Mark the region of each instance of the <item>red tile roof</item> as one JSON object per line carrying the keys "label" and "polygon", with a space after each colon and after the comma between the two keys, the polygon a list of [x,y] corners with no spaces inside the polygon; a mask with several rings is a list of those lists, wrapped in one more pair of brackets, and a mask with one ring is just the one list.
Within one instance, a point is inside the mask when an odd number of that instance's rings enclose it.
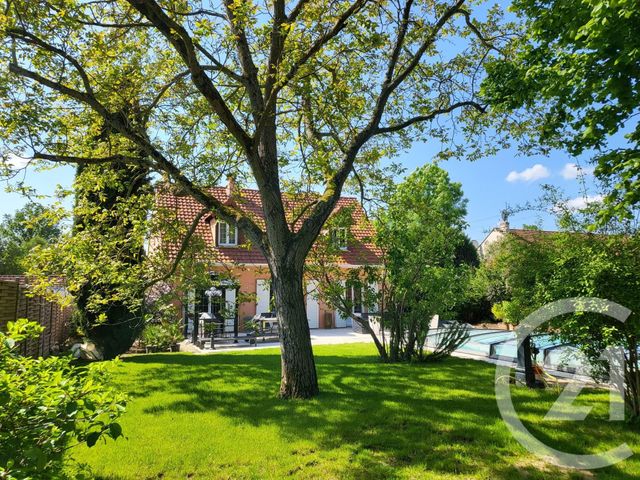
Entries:
{"label": "red tile roof", "polygon": [[[370,241],[374,233],[374,229],[359,201],[351,197],[340,197],[334,210],[335,213],[346,207],[352,209],[353,225],[351,229],[352,241],[350,241],[348,249],[341,252],[341,263],[353,265],[372,264],[380,263],[381,253]],[[201,238],[216,255],[214,262],[236,264],[266,264],[265,258],[256,246],[240,245],[236,247],[219,247],[215,245],[210,223],[212,216],[205,216],[199,221],[194,235]],[[176,212],[177,218],[187,225],[191,225],[202,209],[201,205],[189,195],[178,195],[165,186],[157,190],[156,201],[158,207]],[[242,189],[233,194],[232,199],[237,206],[250,215],[259,226],[264,228],[265,222],[261,199],[258,190]],[[284,202],[287,215],[292,219],[311,200],[311,196],[300,196],[285,195]],[[226,187],[213,187],[208,190],[214,197],[223,202],[230,202]],[[175,256],[179,245],[169,244],[162,247],[169,250],[169,255]],[[295,229],[300,227],[304,216],[295,223]],[[243,243],[241,237],[239,243]]]}
{"label": "red tile roof", "polygon": [[554,231],[534,229],[508,229],[508,233],[520,238],[523,240],[530,242],[536,241],[538,239],[559,233],[560,232]]}
{"label": "red tile roof", "polygon": [[515,229],[509,228],[508,233],[528,242],[534,242],[544,238],[547,238],[563,234],[586,236],[593,238],[606,238],[608,235],[600,233],[582,232],[555,231],[536,229]]}

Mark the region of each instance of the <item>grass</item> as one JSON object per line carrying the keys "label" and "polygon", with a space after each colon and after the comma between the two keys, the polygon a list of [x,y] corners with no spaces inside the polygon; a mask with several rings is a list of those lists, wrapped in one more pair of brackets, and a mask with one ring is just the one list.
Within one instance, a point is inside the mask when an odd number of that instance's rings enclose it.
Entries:
{"label": "grass", "polygon": [[[102,443],[93,448],[73,448],[74,458],[89,465],[100,479],[276,479],[280,478],[365,479],[574,479],[583,478],[616,479],[640,478],[640,462],[635,456],[615,466],[589,473],[557,469],[527,452],[511,437],[498,412],[494,396],[494,367],[485,363],[452,358],[438,364],[416,365],[379,364],[372,346],[364,344],[315,347],[322,394],[312,401],[282,401],[275,397],[279,379],[279,357],[277,349],[212,355],[160,354],[132,356],[123,360],[117,368],[116,381],[131,396],[127,411],[121,422],[127,439]],[[554,401],[554,393],[516,389],[512,396],[525,424],[540,438],[556,448],[575,453],[593,453],[627,442],[635,452],[640,451],[640,434],[624,424],[608,422],[608,394],[595,391],[583,393],[578,400],[595,407],[586,422],[543,421],[543,417]]]}

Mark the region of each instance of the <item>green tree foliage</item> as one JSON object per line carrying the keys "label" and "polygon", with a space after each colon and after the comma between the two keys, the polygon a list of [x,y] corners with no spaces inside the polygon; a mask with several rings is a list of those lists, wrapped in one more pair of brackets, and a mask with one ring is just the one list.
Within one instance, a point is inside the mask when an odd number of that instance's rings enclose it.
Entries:
{"label": "green tree foliage", "polygon": [[24,263],[27,256],[35,246],[43,246],[54,242],[61,234],[61,229],[57,222],[48,215],[48,210],[42,205],[35,203],[29,203],[11,215],[4,215],[3,221],[0,227],[0,274],[23,274],[26,269]]}
{"label": "green tree foliage", "polygon": [[35,249],[29,272],[41,280],[36,288],[44,294],[48,291],[54,276],[64,276],[66,291],[75,300],[76,311],[73,318],[79,333],[95,344],[104,358],[111,359],[127,351],[140,334],[144,326],[145,313],[144,304],[144,244],[147,233],[147,217],[153,198],[147,171],[143,166],[117,165],[87,165],[79,167],[74,184],[75,200],[73,211],[73,229],[59,241],[47,247]]}
{"label": "green tree foliage", "polygon": [[554,266],[549,261],[547,243],[550,239],[545,235],[540,235],[535,242],[530,242],[510,234],[490,247],[486,260],[478,272],[479,282],[486,290],[487,297],[493,304],[492,310],[496,318],[512,325],[518,325],[521,320],[541,306],[542,299],[536,296],[536,289],[553,270]]}
{"label": "green tree foliage", "polygon": [[[403,0],[397,4],[359,0],[340,2],[329,0],[288,2],[156,0],[101,1],[57,0],[40,1],[10,0],[0,15],[0,58],[10,68],[0,76],[0,129],[6,149],[26,158],[52,162],[143,165],[160,174],[223,221],[236,223],[248,241],[262,251],[270,268],[276,306],[281,322],[282,361],[281,396],[310,398],[318,389],[302,288],[304,261],[345,188],[365,188],[388,174],[377,163],[419,140],[449,140],[454,132],[437,120],[474,122],[485,109],[476,99],[484,62],[501,49],[500,9],[493,9],[478,16],[464,0],[447,2]],[[228,173],[259,188],[266,224],[243,211],[238,204],[220,202],[207,189]],[[308,202],[298,223],[287,217],[282,193],[305,193]],[[110,137],[98,149],[84,147],[107,126]],[[110,148],[114,141],[137,149]]]}
{"label": "green tree foliage", "polygon": [[447,172],[433,164],[428,164],[412,173],[398,187],[389,200],[388,209],[381,214],[377,223],[379,242],[385,253],[385,268],[386,272],[385,299],[386,310],[383,321],[390,329],[389,354],[391,359],[422,359],[426,356],[425,343],[431,319],[436,314],[446,317],[454,312],[464,298],[470,270],[461,257],[468,239],[464,235],[466,204],[460,184],[450,181]]}
{"label": "green tree foliage", "polygon": [[116,421],[125,408],[125,397],[108,386],[107,364],[86,367],[74,366],[70,357],[33,358],[20,356],[17,352],[17,344],[28,338],[36,338],[43,332],[43,327],[23,319],[8,323],[8,333],[0,333],[0,446],[0,477],[10,479],[53,479],[62,478],[63,456],[70,447],[84,443],[91,447],[100,439],[108,437],[115,440],[122,435],[121,427]]}
{"label": "green tree foliage", "polygon": [[[144,263],[144,227],[148,211],[148,202],[151,192],[147,169],[143,166],[115,165],[91,165],[77,168],[75,220],[72,244],[75,248],[68,252],[72,257],[64,260],[68,267],[65,271],[73,275],[79,288],[75,293],[78,310],[76,320],[82,332],[99,347],[105,358],[110,359],[127,351],[139,336],[144,326],[144,291],[135,279]],[[109,263],[114,276],[105,276],[104,272],[92,268],[93,275],[84,275],[71,262],[82,260],[92,265],[100,255]],[[126,287],[129,299],[122,299],[120,293]],[[111,247],[105,253],[105,243]]]}
{"label": "green tree foliage", "polygon": [[599,358],[605,347],[620,346],[626,350],[626,405],[631,416],[636,419],[640,414],[640,389],[638,365],[638,340],[640,333],[640,299],[637,294],[640,283],[640,237],[636,232],[600,233],[586,233],[586,227],[592,220],[593,214],[581,223],[582,230],[567,230],[551,234],[539,234],[534,241],[527,241],[511,235],[500,241],[491,252],[480,272],[494,280],[492,291],[501,293],[493,297],[498,303],[493,306],[497,315],[516,325],[530,313],[552,301],[573,297],[593,297],[614,301],[630,309],[632,313],[624,324],[603,315],[584,313],[561,316],[546,327],[564,341],[577,345],[590,361],[594,368],[601,364]]}
{"label": "green tree foliage", "polygon": [[605,223],[612,216],[630,216],[632,206],[640,202],[640,124],[637,120],[640,106],[640,14],[636,0],[601,1],[581,0],[569,2],[561,0],[514,0],[511,8],[521,20],[522,32],[508,47],[510,54],[503,60],[488,64],[488,78],[483,84],[483,93],[496,112],[510,113],[520,111],[523,115],[511,131],[525,135],[527,145],[566,148],[573,156],[592,151],[598,176],[612,186],[606,198],[606,208],[599,214],[599,220]]}
{"label": "green tree foliage", "polygon": [[[455,312],[455,319],[461,323],[475,324],[494,321],[494,317],[491,311],[491,303],[487,297],[483,288],[475,288],[475,280],[476,276],[472,274],[465,300],[458,305]],[[470,267],[475,271],[480,265],[480,260],[477,248],[471,240],[465,235],[463,242],[458,248],[456,254],[456,263],[459,265],[466,265]]]}
{"label": "green tree foliage", "polygon": [[[469,248],[475,249],[464,233],[466,209],[466,203],[459,183],[451,182],[446,171],[434,164],[428,164],[412,173],[390,193],[386,207],[377,212],[375,242],[382,252],[383,264],[343,271],[330,256],[322,256],[316,251],[313,260],[315,267],[310,273],[312,277],[321,279],[321,293],[330,304],[362,325],[373,338],[382,358],[391,361],[421,360],[440,358],[448,354],[466,339],[466,329],[454,325],[442,339],[442,343],[434,353],[426,350],[426,339],[432,317],[437,314],[445,317],[452,314],[464,300],[471,270],[469,264],[478,259]],[[345,295],[345,285],[347,292],[359,291],[358,301],[380,317],[384,330],[372,329],[367,318],[354,313],[354,295]],[[332,220],[339,225],[341,220]]]}

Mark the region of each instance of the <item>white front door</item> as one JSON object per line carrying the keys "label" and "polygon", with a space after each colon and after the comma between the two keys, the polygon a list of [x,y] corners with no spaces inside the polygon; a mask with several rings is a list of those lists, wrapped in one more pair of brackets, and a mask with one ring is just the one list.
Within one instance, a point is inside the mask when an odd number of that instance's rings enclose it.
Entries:
{"label": "white front door", "polygon": [[317,291],[318,286],[316,281],[308,281],[306,288],[307,292],[306,297],[306,312],[309,325],[309,328],[319,328],[319,305]]}
{"label": "white front door", "polygon": [[234,332],[235,319],[236,311],[236,288],[230,287],[225,289],[225,309],[227,313],[224,323],[225,323],[224,327],[225,333]]}
{"label": "white front door", "polygon": [[[335,327],[338,328],[343,328],[351,325],[351,319],[347,317],[344,317],[342,313],[337,309],[335,311]],[[344,280],[342,283],[344,290]]]}
{"label": "white front door", "polygon": [[256,282],[256,294],[257,298],[256,303],[256,314],[260,315],[271,311],[270,306],[270,284],[269,280],[263,279],[257,279]]}

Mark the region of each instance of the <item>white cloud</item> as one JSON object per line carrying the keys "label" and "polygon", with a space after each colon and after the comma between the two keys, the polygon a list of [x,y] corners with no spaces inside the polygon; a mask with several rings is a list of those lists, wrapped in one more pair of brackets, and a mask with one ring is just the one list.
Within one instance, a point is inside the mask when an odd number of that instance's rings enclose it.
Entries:
{"label": "white cloud", "polygon": [[3,163],[9,168],[14,170],[18,170],[23,168],[27,166],[31,159],[21,157],[12,153],[8,153],[5,157],[2,158]]}
{"label": "white cloud", "polygon": [[541,179],[546,178],[550,176],[550,172],[548,168],[541,164],[536,164],[520,172],[512,171],[507,175],[506,180],[509,182],[516,182],[521,181],[530,182]]}
{"label": "white cloud", "polygon": [[573,210],[578,210],[583,209],[590,204],[597,203],[601,203],[604,197],[601,195],[594,195],[590,196],[577,197],[573,199],[569,200],[565,203],[566,207]]}
{"label": "white cloud", "polygon": [[562,177],[567,180],[572,180],[577,178],[581,175],[587,176],[593,174],[595,168],[591,167],[582,167],[574,163],[566,163],[561,172],[560,172]]}

